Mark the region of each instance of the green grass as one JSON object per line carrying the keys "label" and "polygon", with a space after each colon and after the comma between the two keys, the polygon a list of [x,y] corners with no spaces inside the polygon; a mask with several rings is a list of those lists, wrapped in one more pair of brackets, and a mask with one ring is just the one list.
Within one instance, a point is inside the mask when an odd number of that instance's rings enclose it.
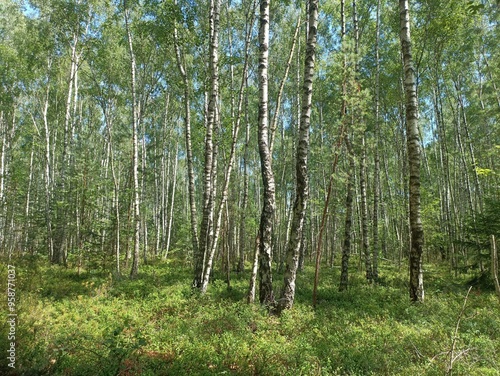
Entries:
{"label": "green grass", "polygon": [[[381,283],[377,286],[367,286],[362,275],[353,269],[350,275],[351,288],[342,294],[338,291],[339,269],[322,268],[317,309],[311,307],[313,270],[310,266],[298,277],[295,307],[280,317],[270,316],[260,305],[246,305],[245,299],[249,275],[233,276],[230,291],[215,272],[216,279],[205,296],[194,295],[190,289],[191,269],[179,262],[171,260],[142,267],[137,280],[115,279],[111,273],[84,272],[78,276],[76,270],[49,266],[41,262],[15,260],[18,286],[16,296],[19,319],[17,330],[17,369],[11,375],[197,375],[227,374],[258,375],[442,375],[447,372],[453,335],[468,287],[465,282],[470,276],[454,279],[443,270],[429,266],[425,278],[426,304],[411,304],[407,296],[407,276],[386,265],[381,271]],[[453,375],[500,375],[500,311],[498,302],[492,292],[472,288],[455,342]],[[7,325],[4,319],[0,326],[0,349],[4,355],[7,351]],[[9,374],[5,359],[0,362],[0,374]],[[0,279],[7,281],[6,267],[2,267]],[[276,287],[282,284],[280,276],[275,276]],[[6,314],[4,303],[2,317]]]}

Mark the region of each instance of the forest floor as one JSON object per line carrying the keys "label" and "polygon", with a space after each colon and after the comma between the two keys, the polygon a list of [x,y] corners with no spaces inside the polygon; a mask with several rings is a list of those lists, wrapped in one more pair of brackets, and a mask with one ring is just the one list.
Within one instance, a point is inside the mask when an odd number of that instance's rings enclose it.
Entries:
{"label": "forest floor", "polygon": [[[6,299],[1,305],[0,342],[0,375],[155,375],[208,375],[212,374],[275,375],[500,375],[500,307],[494,293],[474,286],[465,300],[472,275],[451,276],[445,267],[426,266],[425,278],[426,300],[424,304],[411,304],[408,299],[406,274],[387,264],[381,265],[380,282],[377,286],[367,286],[362,273],[353,268],[350,275],[350,290],[338,293],[339,270],[322,267],[317,308],[311,306],[313,267],[307,267],[298,277],[295,307],[278,317],[269,315],[263,306],[246,304],[249,272],[232,276],[230,290],[218,272],[204,297],[191,293],[191,268],[177,259],[141,266],[138,279],[114,278],[110,272],[82,271],[79,275],[76,269],[51,266],[41,261],[15,259],[9,262],[16,267],[15,309],[18,316],[16,331],[16,369],[8,368],[6,357],[9,349]],[[0,274],[2,288],[7,283],[7,268],[2,266]],[[275,274],[274,278],[278,290],[282,277]]]}

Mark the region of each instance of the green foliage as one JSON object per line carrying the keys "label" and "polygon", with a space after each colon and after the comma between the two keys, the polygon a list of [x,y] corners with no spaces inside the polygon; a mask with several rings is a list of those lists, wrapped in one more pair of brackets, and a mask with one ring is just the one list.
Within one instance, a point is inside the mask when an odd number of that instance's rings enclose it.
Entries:
{"label": "green foliage", "polygon": [[[313,276],[314,270],[309,266],[298,278],[297,298],[294,308],[283,313],[281,317],[271,316],[261,306],[245,304],[248,275],[234,276],[231,291],[218,277],[205,296],[192,295],[189,285],[191,272],[175,259],[143,267],[138,279],[117,280],[104,273],[86,273],[79,275],[74,270],[45,265],[43,261],[17,261],[19,282],[18,371],[25,375],[95,375],[98,368],[100,375],[204,375],[225,373],[247,375],[374,375],[387,374],[410,375],[440,375],[446,371],[449,351],[457,320],[467,287],[463,284],[450,285],[446,270],[426,268],[427,300],[424,305],[411,305],[406,296],[406,275],[385,264],[381,265],[381,278],[379,286],[367,286],[362,275],[352,269],[350,290],[341,293],[337,292],[338,271],[324,270],[319,292],[317,309],[313,310],[310,304],[311,290],[307,283]],[[454,363],[454,373],[473,375],[494,374],[499,365],[495,356],[500,350],[499,343],[500,324],[494,312],[496,300],[493,294],[474,289],[469,297],[456,342],[455,353],[464,352]],[[1,278],[6,279],[6,269],[2,267]]]}
{"label": "green foliage", "polygon": [[468,216],[467,221],[465,240],[460,243],[468,249],[473,251],[471,259],[472,265],[475,269],[477,274],[472,280],[472,282],[478,284],[481,288],[494,289],[493,282],[491,278],[490,268],[491,264],[491,235],[495,235],[497,239],[500,237],[500,200],[492,199],[487,199],[485,203],[483,212],[474,217]]}

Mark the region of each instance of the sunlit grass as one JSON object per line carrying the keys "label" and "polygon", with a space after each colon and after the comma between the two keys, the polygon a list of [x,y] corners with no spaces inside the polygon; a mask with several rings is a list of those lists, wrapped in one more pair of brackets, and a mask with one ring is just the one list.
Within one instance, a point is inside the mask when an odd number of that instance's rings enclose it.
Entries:
{"label": "sunlit grass", "polygon": [[[247,305],[245,299],[249,276],[233,274],[229,291],[221,274],[215,273],[215,280],[204,297],[192,293],[190,286],[192,269],[176,261],[161,262],[142,267],[138,278],[132,281],[125,277],[118,279],[109,272],[84,272],[78,275],[76,270],[49,266],[41,262],[30,264],[19,261],[19,289],[17,296],[19,318],[17,375],[202,375],[206,374],[281,375],[443,375],[449,370],[452,339],[468,287],[465,281],[471,276],[464,275],[454,280],[443,268],[426,268],[426,303],[416,305],[409,303],[406,276],[391,265],[382,265],[380,285],[368,286],[363,277],[354,267],[351,271],[350,290],[338,293],[339,270],[324,267],[321,272],[317,308],[313,309],[311,303],[313,268],[309,267],[298,277],[295,307],[280,317],[271,316],[260,305]],[[500,330],[499,307],[492,292],[473,288],[467,302],[455,342],[453,375],[497,375],[500,365]],[[277,290],[281,284],[281,276],[275,275]],[[1,337],[6,339],[6,326],[2,325]]]}

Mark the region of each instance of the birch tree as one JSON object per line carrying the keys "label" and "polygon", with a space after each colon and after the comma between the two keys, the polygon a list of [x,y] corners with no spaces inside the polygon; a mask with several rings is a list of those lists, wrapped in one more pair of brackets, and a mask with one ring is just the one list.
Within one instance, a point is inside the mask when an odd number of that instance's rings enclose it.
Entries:
{"label": "birch tree", "polygon": [[278,312],[292,307],[295,294],[295,283],[300,251],[304,221],[309,195],[308,160],[310,123],[312,106],[313,81],[315,65],[318,18],[318,0],[310,0],[308,8],[309,14],[305,63],[302,93],[302,107],[301,112],[297,146],[296,165],[296,190],[295,199],[293,207],[293,217],[289,242],[287,246],[286,263],[286,267],[284,279],[284,290],[278,306]]}
{"label": "birch tree", "polygon": [[198,254],[195,258],[195,274],[192,287],[201,288],[203,277],[205,273],[205,263],[212,246],[214,231],[213,221],[214,213],[216,185],[217,146],[214,140],[214,130],[217,130],[219,126],[219,114],[218,110],[219,102],[219,32],[220,6],[220,0],[211,0],[209,14],[209,60],[208,69],[210,80],[210,89],[207,100],[206,107],[205,158],[204,162],[203,187],[203,209]]}
{"label": "birch tree", "polygon": [[199,249],[198,226],[196,203],[195,180],[193,161],[193,154],[191,136],[190,91],[190,85],[188,77],[186,64],[180,47],[176,20],[174,23],[174,44],[177,66],[182,79],[183,87],[184,121],[184,127],[186,150],[188,185],[190,214],[191,232],[191,241],[195,258],[198,257]]}
{"label": "birch tree", "polygon": [[409,256],[410,290],[410,299],[414,302],[423,302],[424,298],[423,276],[422,269],[422,256],[424,236],[423,227],[421,219],[420,190],[420,139],[418,127],[418,102],[415,72],[412,55],[412,49],[410,31],[410,21],[409,0],[399,0],[400,22],[400,35],[401,47],[404,69],[404,84],[406,105],[406,131],[408,155],[409,177],[409,219],[411,235],[411,240]]}
{"label": "birch tree", "polygon": [[131,278],[136,278],[138,271],[140,244],[140,202],[139,179],[139,156],[138,133],[140,113],[139,103],[137,97],[136,74],[137,65],[133,46],[133,42],[130,27],[130,10],[124,0],[124,13],[129,55],[130,57],[131,81],[132,113],[132,146],[133,150],[132,155],[133,196],[133,213],[134,235],[134,248],[132,265],[130,275]]}
{"label": "birch tree", "polygon": [[261,304],[274,304],[274,298],[271,266],[272,258],[272,237],[274,214],[276,209],[275,188],[275,181],[272,166],[272,156],[270,152],[269,136],[268,99],[268,68],[269,46],[269,11],[270,1],[266,0],[260,0],[259,35],[259,63],[258,67],[259,91],[258,132],[258,142],[261,166],[261,171],[263,183],[263,206],[260,220],[259,235],[259,299]]}

